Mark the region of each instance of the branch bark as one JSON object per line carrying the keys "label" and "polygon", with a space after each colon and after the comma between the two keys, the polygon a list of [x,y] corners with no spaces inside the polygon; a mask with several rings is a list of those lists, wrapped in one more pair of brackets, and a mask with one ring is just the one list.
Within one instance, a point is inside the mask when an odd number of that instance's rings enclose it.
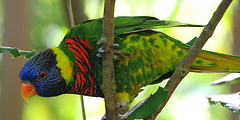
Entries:
{"label": "branch bark", "polygon": [[164,103],[153,116],[153,117],[148,119],[148,120],[155,119],[164,107],[173,93],[176,88],[184,77],[189,73],[189,69],[191,65],[195,59],[199,54],[202,48],[207,41],[212,35],[217,25],[223,16],[225,12],[229,6],[231,4],[232,0],[223,0],[220,4],[217,9],[214,13],[208,24],[205,26],[199,37],[193,45],[190,50],[187,54],[183,59],[182,61],[178,62],[176,69],[168,82],[164,88],[167,90],[169,90],[169,93],[167,98]]}
{"label": "branch bark", "polygon": [[107,51],[111,51],[110,52],[103,55],[102,64],[103,80],[101,88],[103,92],[105,100],[106,116],[108,120],[115,120],[119,119],[117,108],[116,89],[115,79],[114,68],[113,57],[113,53],[110,47],[114,42],[114,12],[115,0],[105,0],[104,10],[103,25],[102,32],[102,36],[98,43],[102,43],[102,48]]}

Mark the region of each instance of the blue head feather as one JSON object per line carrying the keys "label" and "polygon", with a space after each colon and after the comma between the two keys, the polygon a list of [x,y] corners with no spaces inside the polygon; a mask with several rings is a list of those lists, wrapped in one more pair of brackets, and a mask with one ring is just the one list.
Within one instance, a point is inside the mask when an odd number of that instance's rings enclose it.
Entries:
{"label": "blue head feather", "polygon": [[[62,94],[66,92],[66,85],[65,81],[61,75],[60,69],[56,66],[57,62],[56,60],[56,56],[50,48],[39,53],[32,57],[26,62],[21,71],[19,75],[20,79],[22,80],[26,80],[33,84],[35,87],[36,91],[39,96],[47,97],[54,96]],[[46,77],[43,78],[39,77],[39,73],[42,72],[46,73]]]}

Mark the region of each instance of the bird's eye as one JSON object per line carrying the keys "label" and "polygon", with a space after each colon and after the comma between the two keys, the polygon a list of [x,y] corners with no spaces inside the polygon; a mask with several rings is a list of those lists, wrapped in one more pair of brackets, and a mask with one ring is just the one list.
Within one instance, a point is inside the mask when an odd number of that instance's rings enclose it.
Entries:
{"label": "bird's eye", "polygon": [[39,77],[41,78],[45,78],[46,77],[46,73],[42,71],[42,72],[39,73]]}

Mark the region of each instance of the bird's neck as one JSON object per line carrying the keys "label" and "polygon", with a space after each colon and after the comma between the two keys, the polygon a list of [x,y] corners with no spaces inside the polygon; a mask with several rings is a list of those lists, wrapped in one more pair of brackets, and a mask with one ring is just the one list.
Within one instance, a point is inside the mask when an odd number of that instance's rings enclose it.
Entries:
{"label": "bird's neck", "polygon": [[73,81],[73,77],[72,77],[74,72],[73,71],[73,66],[69,59],[69,58],[64,52],[64,51],[59,48],[53,47],[51,48],[50,48],[54,53],[56,56],[56,60],[57,62],[56,67],[60,68],[61,75],[65,81],[67,86],[69,84],[70,84],[71,81]]}
{"label": "bird's neck", "polygon": [[78,35],[78,38],[73,37],[69,38],[66,39],[65,42],[69,50],[74,54],[75,60],[73,63],[74,63],[74,72],[75,72],[73,76],[74,78],[74,82],[70,87],[68,92],[66,93],[74,94],[78,94],[92,96],[102,96],[101,89],[100,91],[99,85],[96,79],[96,77],[93,71],[93,69],[90,62],[90,53],[92,49],[88,43],[88,40],[82,40]]}

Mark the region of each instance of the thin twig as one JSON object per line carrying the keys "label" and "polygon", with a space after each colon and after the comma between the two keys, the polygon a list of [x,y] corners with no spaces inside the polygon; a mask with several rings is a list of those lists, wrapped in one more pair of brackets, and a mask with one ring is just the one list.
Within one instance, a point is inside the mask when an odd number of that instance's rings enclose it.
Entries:
{"label": "thin twig", "polygon": [[72,5],[71,2],[72,4],[71,0],[66,0],[68,10],[69,16],[71,27],[72,29],[74,27],[75,23],[74,22],[74,18],[72,9]]}
{"label": "thin twig", "polygon": [[[73,13],[72,6],[72,1],[70,0],[66,0],[67,5],[68,9],[69,16],[71,27],[71,29],[75,26]],[[80,99],[81,105],[82,110],[83,120],[86,120],[86,115],[84,103],[83,95],[80,95]]]}
{"label": "thin twig", "polygon": [[169,93],[167,98],[164,103],[159,109],[155,114],[154,112],[153,118],[149,118],[154,120],[164,107],[173,93],[176,88],[184,77],[188,74],[189,70],[190,67],[193,62],[200,52],[202,48],[207,41],[212,35],[217,25],[223,16],[225,12],[229,6],[231,4],[232,0],[223,0],[214,13],[208,24],[205,26],[202,32],[199,37],[193,45],[190,50],[187,54],[183,59],[183,60],[178,63],[176,69],[168,82],[165,87],[166,90],[169,90]]}
{"label": "thin twig", "polygon": [[101,88],[103,92],[105,100],[106,116],[108,120],[118,120],[119,118],[117,109],[116,90],[115,77],[114,72],[113,53],[111,49],[110,50],[110,46],[112,46],[114,42],[114,14],[115,0],[105,0],[104,10],[103,25],[102,32],[102,36],[98,43],[102,43],[102,48],[107,51],[110,51],[110,53],[108,53],[104,54],[102,61],[102,68],[103,80]]}
{"label": "thin twig", "polygon": [[86,120],[86,115],[84,103],[83,95],[80,95],[81,106],[82,110],[83,120]]}

